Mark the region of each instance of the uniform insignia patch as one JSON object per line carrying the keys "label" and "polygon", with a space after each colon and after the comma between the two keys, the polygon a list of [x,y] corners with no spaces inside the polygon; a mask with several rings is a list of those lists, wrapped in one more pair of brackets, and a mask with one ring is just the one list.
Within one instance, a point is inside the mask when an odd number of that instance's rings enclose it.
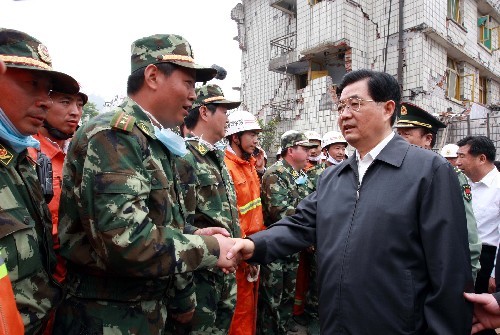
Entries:
{"label": "uniform insignia patch", "polygon": [[9,164],[13,157],[13,155],[6,149],[1,145],[0,146],[0,161],[6,166]]}
{"label": "uniform insignia patch", "polygon": [[462,185],[463,196],[466,201],[470,202],[472,198],[471,188],[470,185],[466,184],[467,185]]}
{"label": "uniform insignia patch", "polygon": [[38,50],[37,50],[40,57],[43,61],[50,65],[52,61],[47,48],[45,45],[41,44],[38,45]]}
{"label": "uniform insignia patch", "polygon": [[407,115],[407,110],[405,106],[402,106],[401,109],[401,115]]}
{"label": "uniform insignia patch", "polygon": [[293,170],[292,173],[291,173],[294,178],[296,178],[300,175],[299,174],[297,171]]}
{"label": "uniform insignia patch", "polygon": [[133,128],[135,121],[135,117],[134,117],[123,112],[117,112],[113,117],[110,123],[110,125],[112,128],[128,132],[131,132]]}
{"label": "uniform insignia patch", "polygon": [[144,133],[149,135],[150,133],[150,131],[148,127],[145,123],[141,122],[137,125]]}
{"label": "uniform insignia patch", "polygon": [[207,149],[202,144],[198,144],[197,150],[203,155],[207,152]]}

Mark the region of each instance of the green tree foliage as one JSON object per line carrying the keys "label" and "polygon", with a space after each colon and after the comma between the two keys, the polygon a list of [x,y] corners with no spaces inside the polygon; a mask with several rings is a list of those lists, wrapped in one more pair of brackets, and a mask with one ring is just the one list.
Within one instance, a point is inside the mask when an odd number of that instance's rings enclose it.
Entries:
{"label": "green tree foliage", "polygon": [[84,105],[81,119],[81,123],[84,124],[90,120],[92,118],[98,115],[99,113],[99,111],[96,106],[95,103],[89,101]]}
{"label": "green tree foliage", "polygon": [[258,118],[258,122],[262,129],[260,140],[261,147],[268,153],[276,151],[276,145],[278,141],[277,134],[276,135],[278,125],[280,121],[278,117],[274,117],[266,123],[262,120]]}

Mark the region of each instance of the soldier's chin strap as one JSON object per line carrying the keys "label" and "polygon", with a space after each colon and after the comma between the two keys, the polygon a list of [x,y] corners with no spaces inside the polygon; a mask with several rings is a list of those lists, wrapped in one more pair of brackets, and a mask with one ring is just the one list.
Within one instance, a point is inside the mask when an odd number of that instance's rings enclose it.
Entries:
{"label": "soldier's chin strap", "polygon": [[65,133],[57,129],[51,125],[45,120],[44,121],[43,127],[47,129],[48,133],[55,138],[59,140],[66,140],[72,137],[74,133],[68,134]]}

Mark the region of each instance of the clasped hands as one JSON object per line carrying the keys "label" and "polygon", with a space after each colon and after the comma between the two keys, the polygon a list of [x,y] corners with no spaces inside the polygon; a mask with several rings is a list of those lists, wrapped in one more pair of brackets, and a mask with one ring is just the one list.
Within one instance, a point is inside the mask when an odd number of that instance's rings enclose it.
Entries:
{"label": "clasped hands", "polygon": [[250,239],[231,238],[229,233],[226,229],[219,227],[211,227],[199,229],[194,233],[197,235],[203,235],[212,236],[216,238],[219,244],[220,251],[218,260],[216,265],[226,274],[235,272],[239,263],[243,260],[247,260],[253,255],[255,247],[254,243]]}

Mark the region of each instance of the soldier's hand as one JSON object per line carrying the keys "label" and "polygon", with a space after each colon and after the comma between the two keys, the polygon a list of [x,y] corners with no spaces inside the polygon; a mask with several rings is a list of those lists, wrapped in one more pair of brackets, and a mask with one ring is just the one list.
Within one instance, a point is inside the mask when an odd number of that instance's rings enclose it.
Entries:
{"label": "soldier's hand", "polygon": [[474,314],[472,330],[471,334],[475,334],[475,333],[485,329],[491,329],[500,327],[500,307],[497,302],[493,295],[489,294],[482,294],[464,293],[465,298],[470,301],[474,303]]}
{"label": "soldier's hand", "polygon": [[256,160],[255,165],[257,171],[263,171],[265,168],[265,160],[264,153],[263,149],[259,148],[259,152],[258,154],[254,156]]}
{"label": "soldier's hand", "polygon": [[492,293],[496,292],[496,282],[495,278],[491,277],[489,278],[488,293]]}
{"label": "soldier's hand", "polygon": [[172,318],[178,322],[184,324],[190,322],[192,319],[195,311],[194,307],[193,309],[187,312],[178,314],[172,314]]}
{"label": "soldier's hand", "polygon": [[203,228],[199,229],[194,232],[195,235],[200,235],[211,236],[215,234],[220,234],[226,237],[230,237],[230,235],[228,231],[224,228],[220,227],[206,227],[208,228]]}
{"label": "soldier's hand", "polygon": [[231,259],[234,257],[240,257],[245,260],[246,260],[253,256],[254,250],[255,250],[255,246],[254,242],[249,239],[241,239],[237,238],[239,239],[232,239],[235,240],[235,244],[232,246],[227,254],[227,259]]}
{"label": "soldier's hand", "polygon": [[220,252],[219,257],[217,264],[218,267],[221,268],[224,273],[232,273],[236,271],[237,265],[241,259],[241,257],[234,257],[228,258],[227,255],[232,246],[235,244],[235,240],[230,238],[225,237],[219,234],[215,234],[214,237],[218,240]]}

